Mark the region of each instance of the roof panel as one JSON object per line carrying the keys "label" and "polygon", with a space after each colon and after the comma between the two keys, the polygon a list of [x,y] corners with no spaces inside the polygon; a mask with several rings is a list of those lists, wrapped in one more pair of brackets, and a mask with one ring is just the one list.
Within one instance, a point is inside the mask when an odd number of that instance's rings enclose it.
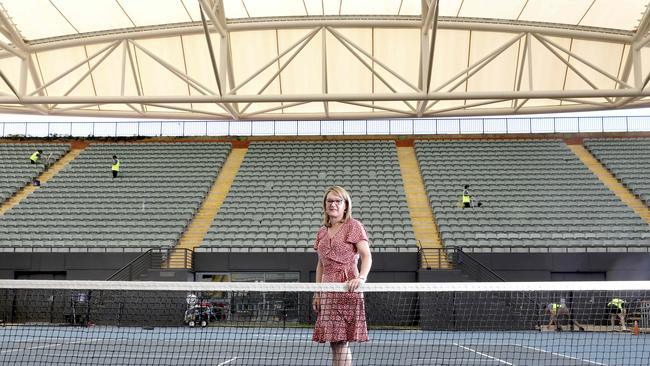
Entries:
{"label": "roof panel", "polygon": [[248,18],[249,16],[246,8],[241,0],[223,0],[224,9],[226,18]]}
{"label": "roof panel", "polygon": [[[575,54],[583,59],[587,60],[596,67],[614,77],[617,75],[621,61],[621,55],[623,51],[623,46],[618,44],[580,40],[574,40],[571,46],[571,51]],[[599,88],[615,88],[616,82],[607,77],[603,74],[595,69],[579,61],[575,57],[571,57],[571,64],[589,80]],[[579,78],[577,74],[570,72],[567,78],[566,90],[573,90],[573,81]]]}
{"label": "roof panel", "polygon": [[[278,49],[275,30],[266,30],[264,31],[257,31],[235,32],[231,33],[231,46],[233,59],[238,61],[233,64],[233,69],[235,84],[239,86],[250,77],[259,72],[259,74],[242,86],[237,92],[237,94],[258,94],[264,86],[278,70],[278,63],[275,62],[262,71],[261,68],[278,56]],[[279,84],[276,78],[266,90],[267,93],[271,91],[275,92],[279,92]]]}
{"label": "roof panel", "polygon": [[307,10],[307,14],[310,16],[320,16],[324,15],[323,12],[323,8],[322,1],[320,0],[304,0],[304,3]]}
{"label": "roof panel", "polygon": [[500,19],[517,19],[526,2],[525,0],[503,0],[495,1],[473,0],[464,0],[459,13],[460,17]]}
{"label": "roof panel", "polygon": [[400,9],[401,0],[385,0],[381,1],[371,0],[341,0],[341,15],[397,15]]}
{"label": "roof panel", "polygon": [[[468,91],[483,91],[498,90],[509,91],[513,90],[517,67],[518,43],[515,42],[476,73],[468,82]],[[489,32],[472,32],[470,51],[470,64],[477,62],[498,48],[510,42],[513,38],[513,34],[509,34]]]}
{"label": "roof panel", "polygon": [[251,18],[260,17],[296,16],[307,16],[302,0],[275,0],[271,1],[265,0],[242,0],[243,3],[248,13]]}
{"label": "roof panel", "polygon": [[[646,47],[645,47],[640,50],[641,54],[642,65],[641,69],[642,71],[642,75],[648,75],[650,72],[650,48]],[[628,83],[633,83],[634,77],[634,72],[630,72],[629,80]]]}
{"label": "roof panel", "polygon": [[[19,81],[21,65],[21,60],[16,57],[11,58],[0,59],[0,69],[4,75],[9,81],[12,85],[14,89],[18,89],[19,85]],[[9,87],[4,80],[0,79],[0,91],[7,95],[14,95]],[[33,90],[33,83],[30,77],[28,80],[27,90]]]}
{"label": "roof panel", "polygon": [[188,22],[192,20],[185,9],[182,2],[175,0],[118,0],[122,8],[131,20],[137,26],[145,26],[172,23]]}
{"label": "roof panel", "polygon": [[[100,110],[105,111],[127,111],[132,112],[133,110],[132,108],[126,105],[120,104],[104,104],[99,107]],[[139,104],[138,106],[135,108],[139,108]]]}
{"label": "roof panel", "polygon": [[456,109],[463,107],[465,105],[465,101],[461,100],[436,100],[438,101],[429,102],[427,112],[437,111],[444,112],[445,110]]}
{"label": "roof panel", "polygon": [[[371,113],[375,110],[372,108],[345,103],[339,102],[329,102],[328,105],[330,113],[346,113],[350,112],[355,113]],[[338,121],[323,121],[322,130],[323,131],[329,130],[330,131],[336,130],[333,125]]]}
{"label": "roof panel", "polygon": [[259,113],[265,111],[269,111],[265,113],[279,114],[283,113],[282,110],[282,103],[273,102],[265,103],[260,102],[256,102],[249,106],[248,103],[241,103],[237,104],[239,111],[243,111],[243,113]]}
{"label": "roof panel", "polygon": [[325,15],[340,15],[340,11],[341,5],[342,0],[322,0]]}
{"label": "roof panel", "polygon": [[67,34],[76,33],[72,26],[67,22],[50,2],[45,2],[41,0],[2,0],[2,4],[10,17],[23,37],[28,40],[65,35]]}
{"label": "roof panel", "polygon": [[[374,30],[374,55],[376,59],[395,73],[399,75],[409,83],[417,88],[418,84],[419,70],[419,35],[420,31],[417,29],[393,29],[379,28]],[[375,61],[374,69],[387,83],[382,82],[378,76],[373,76],[373,83],[375,92],[380,93],[392,93],[391,87],[394,91],[408,93],[416,91],[413,88],[379,65]],[[375,102],[374,105],[386,108],[408,111],[412,109],[404,102],[398,101],[396,102]],[[410,103],[414,108],[417,103]]]}
{"label": "roof panel", "polygon": [[[182,36],[183,54],[185,58],[185,66],[190,77],[199,82],[204,87],[208,89],[215,94],[218,94],[218,87],[214,73],[205,37],[202,33],[198,35]],[[216,60],[219,60],[220,54],[220,47],[221,37],[211,37],[212,46]],[[228,71],[220,69],[221,65],[217,62],[217,67],[221,77]],[[200,92],[191,87],[190,94],[195,95],[201,94]]]}
{"label": "roof panel", "polygon": [[[383,79],[387,81],[392,88],[399,92],[415,92],[415,90],[392,74],[398,74],[416,88],[418,84],[419,68],[419,35],[420,31],[417,29],[393,29],[379,28],[374,30],[374,48],[373,52],[376,59],[390,69],[393,73],[389,72],[375,62],[374,67],[376,71]],[[376,91],[378,86],[384,86],[384,84],[376,75],[374,83]],[[390,88],[386,87],[381,92],[390,92]]]}
{"label": "roof panel", "polygon": [[594,3],[581,21],[580,25],[608,28],[630,30],[635,30],[646,9],[648,2],[637,0],[618,0],[614,2],[610,0],[595,0]]}
{"label": "roof panel", "polygon": [[174,74],[168,67],[172,67],[181,72],[185,73],[185,66],[183,58],[183,51],[181,46],[180,37],[171,37],[161,39],[141,40],[138,43],[142,48],[154,54],[164,62],[167,66],[152,58],[139,48],[136,48],[136,53],[139,73],[143,92],[147,95],[189,95],[189,91],[188,84],[180,77]]}
{"label": "roof panel", "polygon": [[454,81],[448,83],[452,78],[462,71],[469,67],[468,59],[470,32],[463,30],[448,30],[440,29],[437,33],[433,64],[431,74],[430,91],[448,91],[450,87],[457,83]]}
{"label": "roof panel", "polygon": [[185,9],[189,14],[193,22],[194,21],[200,21],[201,17],[199,9],[200,9],[198,2],[195,0],[182,0]]}
{"label": "roof panel", "polygon": [[[627,82],[627,80],[624,80],[624,73],[625,73],[623,65],[624,65],[624,61],[628,56],[628,54],[630,50],[630,46],[628,45],[623,45],[623,51],[621,55],[621,66],[618,71],[617,76],[620,79]],[[629,72],[630,75],[633,72]]]}
{"label": "roof panel", "polygon": [[[122,63],[125,50],[124,44],[122,44],[112,52],[100,65],[96,67],[92,74],[97,95],[107,96],[116,95],[138,95],[133,75],[133,70],[127,56],[126,59],[126,65]],[[89,54],[92,55],[109,45],[107,44],[86,45]],[[122,79],[124,76],[124,92],[122,92]]]}
{"label": "roof panel", "polygon": [[[332,34],[327,33],[327,42],[328,87],[330,93],[369,93],[373,91],[373,77],[371,73],[357,57],[356,57],[336,38]],[[343,36],[363,49],[372,55],[372,31],[369,29],[337,29]]]}
{"label": "roof panel", "polygon": [[324,103],[319,102],[315,103],[308,103],[282,109],[282,113],[317,113],[321,114],[324,113]]}
{"label": "roof panel", "polygon": [[[562,103],[558,100],[554,99],[530,99],[526,101],[525,102],[523,109],[531,107],[547,107],[558,106]],[[524,101],[519,101],[520,104]]]}
{"label": "roof panel", "polygon": [[88,57],[85,48],[81,46],[39,53],[37,56],[38,64],[40,67],[40,72],[46,84],[64,74],[64,76],[46,87],[47,95],[65,95],[70,91],[69,95],[95,95],[88,76],[70,92],[71,88],[73,88],[89,69],[87,64],[82,64],[73,71],[71,68]]}
{"label": "roof panel", "polygon": [[519,20],[541,22],[546,22],[566,24],[577,25],[594,0],[573,0],[569,3],[565,1],[533,0],[529,0],[520,15]]}
{"label": "roof panel", "polygon": [[[71,25],[80,33],[100,31],[109,29],[126,28],[135,26],[114,0],[96,0],[90,1],[68,0],[51,0],[51,1]],[[146,2],[151,0],[142,0]]]}
{"label": "roof panel", "polygon": [[401,7],[399,11],[399,15],[411,15],[413,16],[422,14],[422,5],[420,0],[403,0],[401,4]]}
{"label": "roof panel", "polygon": [[[532,71],[532,79],[533,90],[560,90],[564,89],[564,84],[566,75],[567,65],[561,60],[565,60],[569,57],[560,53],[561,59],[554,55],[542,44],[537,39],[531,38],[531,52],[533,60]],[[546,37],[566,49],[570,47],[571,39],[567,38]],[[528,66],[531,61],[527,59],[526,66],[526,70],[523,75],[522,90],[529,90]],[[534,101],[530,100],[531,104],[534,104]],[[545,67],[536,67],[542,65]]]}
{"label": "roof panel", "polygon": [[193,104],[191,108],[199,113],[215,113],[228,115],[229,113],[225,110],[219,105],[213,103],[209,104]]}
{"label": "roof panel", "polygon": [[468,110],[475,110],[501,108],[508,109],[512,108],[512,101],[504,101],[496,102],[492,99],[488,100],[470,100],[465,103],[468,105]]}
{"label": "roof panel", "polygon": [[[308,93],[317,94],[322,92],[322,37],[323,31],[319,31],[309,42],[295,58],[293,58],[280,75],[283,94],[299,94]],[[310,31],[304,30],[280,30],[278,34],[279,49],[284,50],[303,38]],[[291,52],[280,59],[280,64],[284,65],[294,53]]]}
{"label": "roof panel", "polygon": [[457,16],[462,3],[463,5],[463,0],[440,0],[439,5],[439,16],[455,17]]}

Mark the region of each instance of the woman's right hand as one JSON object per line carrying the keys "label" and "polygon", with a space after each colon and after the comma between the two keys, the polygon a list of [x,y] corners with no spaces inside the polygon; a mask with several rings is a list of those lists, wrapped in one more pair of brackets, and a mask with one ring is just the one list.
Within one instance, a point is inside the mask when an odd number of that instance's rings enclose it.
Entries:
{"label": "woman's right hand", "polygon": [[318,294],[314,294],[312,302],[312,309],[316,312],[318,313],[320,310],[320,298]]}

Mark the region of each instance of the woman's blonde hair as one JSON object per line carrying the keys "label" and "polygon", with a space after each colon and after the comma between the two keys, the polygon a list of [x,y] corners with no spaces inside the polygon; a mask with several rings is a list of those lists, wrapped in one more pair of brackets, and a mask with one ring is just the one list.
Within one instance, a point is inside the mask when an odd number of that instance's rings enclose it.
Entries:
{"label": "woman's blonde hair", "polygon": [[327,189],[324,194],[322,203],[323,211],[323,225],[327,227],[331,227],[333,223],[330,223],[329,216],[327,213],[327,197],[329,193],[333,192],[343,199],[345,203],[345,208],[344,210],[342,222],[346,222],[352,217],[351,212],[352,204],[351,199],[349,194],[343,187],[337,186],[332,186]]}

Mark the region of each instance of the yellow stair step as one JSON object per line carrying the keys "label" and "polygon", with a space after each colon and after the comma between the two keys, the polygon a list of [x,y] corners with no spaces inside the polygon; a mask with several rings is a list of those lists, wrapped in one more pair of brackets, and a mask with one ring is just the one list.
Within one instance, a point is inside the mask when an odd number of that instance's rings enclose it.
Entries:
{"label": "yellow stair step", "polygon": [[[217,178],[216,178],[203,203],[183,234],[180,239],[176,251],[172,251],[171,258],[175,255],[182,255],[185,249],[193,250],[200,245],[209,229],[216,215],[224,201],[228,193],[247,151],[247,148],[233,148],[227,158]],[[169,268],[184,268],[186,263],[185,260],[179,261],[174,261],[170,259],[168,263]],[[186,264],[191,267],[191,263]]]}
{"label": "yellow stair step", "polygon": [[642,218],[646,223],[650,225],[650,209],[637,197],[618,181],[614,175],[608,170],[582,145],[568,145],[574,154],[597,176],[599,180],[623,202]]}
{"label": "yellow stair step", "polygon": [[416,240],[424,250],[429,249],[434,253],[427,253],[423,255],[422,262],[422,267],[451,268],[444,253],[438,253],[437,249],[442,248],[440,237],[428,199],[417,161],[414,148],[411,146],[398,146],[397,149],[401,173],[404,183],[404,188],[413,228]]}

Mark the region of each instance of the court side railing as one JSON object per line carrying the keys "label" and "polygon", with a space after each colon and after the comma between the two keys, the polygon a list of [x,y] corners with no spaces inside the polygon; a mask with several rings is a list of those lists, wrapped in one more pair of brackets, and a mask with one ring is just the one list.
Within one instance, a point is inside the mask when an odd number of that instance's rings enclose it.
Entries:
{"label": "court side railing", "polygon": [[419,252],[419,264],[420,268],[426,268],[431,270],[440,269],[458,269],[471,280],[479,282],[502,282],[506,280],[469,253],[465,252],[462,248],[454,247],[446,247],[444,248],[421,248]]}
{"label": "court side railing", "polygon": [[159,268],[163,261],[162,259],[163,255],[162,250],[156,249],[150,249],[145,252],[143,252],[120,269],[107,278],[106,281],[127,281],[140,280],[145,273],[149,270],[157,267]]}
{"label": "court side railing", "polygon": [[[197,253],[315,253],[312,242],[306,244],[288,245],[269,245],[263,246],[248,244],[232,244],[225,246],[211,246],[203,245],[195,248],[194,252]],[[396,244],[392,245],[388,244],[384,244],[379,246],[373,246],[371,249],[373,253],[418,253],[418,249],[414,246],[405,246],[401,244]]]}
{"label": "court side railing", "polygon": [[108,281],[125,281],[142,280],[144,276],[150,270],[177,268],[190,268],[192,261],[193,252],[188,249],[182,249],[152,248],[142,253],[106,279]]}
{"label": "court side railing", "polygon": [[143,253],[151,249],[151,247],[131,246],[114,246],[110,245],[106,246],[81,246],[77,245],[61,246],[45,246],[23,245],[18,244],[5,247],[0,247],[0,256],[3,253]]}
{"label": "court side railing", "polygon": [[193,265],[193,250],[186,248],[175,248],[167,251],[167,253],[163,261],[160,266],[163,269],[187,269],[191,270]]}
{"label": "court side railing", "polygon": [[622,245],[600,245],[596,244],[590,245],[549,245],[543,246],[537,245],[533,246],[529,245],[474,245],[461,248],[466,253],[480,254],[503,253],[541,254],[564,253],[650,253],[650,243],[646,244]]}
{"label": "court side railing", "polygon": [[454,254],[453,259],[455,268],[459,269],[470,278],[478,282],[505,282],[506,280],[473,256],[471,254],[464,251],[460,248],[454,248]]}
{"label": "court side railing", "polygon": [[454,248],[421,248],[421,246],[418,250],[418,264],[419,268],[432,269],[450,269],[453,265],[452,257]]}

